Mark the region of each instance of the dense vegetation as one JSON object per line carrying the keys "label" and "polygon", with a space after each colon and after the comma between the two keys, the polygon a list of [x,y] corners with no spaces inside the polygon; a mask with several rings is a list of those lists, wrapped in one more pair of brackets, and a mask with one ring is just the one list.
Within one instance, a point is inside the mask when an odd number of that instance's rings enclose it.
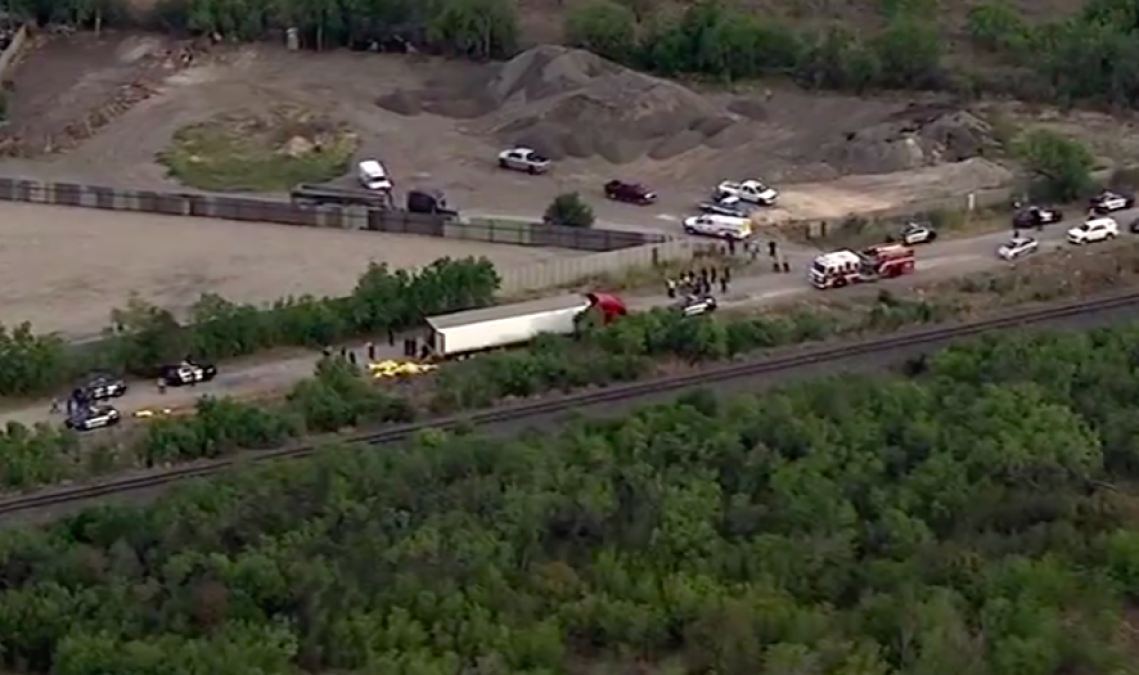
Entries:
{"label": "dense vegetation", "polygon": [[1004,340],[942,352],[914,369],[917,378],[835,378],[724,404],[700,394],[620,420],[589,423],[509,441],[428,433],[404,451],[341,451],[193,486],[145,510],[118,508],[89,512],[43,530],[0,533],[0,642],[6,667],[54,675],[285,673],[298,666],[313,672],[409,674],[581,672],[583,664],[612,661],[662,664],[662,672],[1024,675],[1125,672],[1123,610],[1139,590],[1139,536],[1132,485],[1139,469],[1133,401],[1139,396],[1139,327]]}
{"label": "dense vegetation", "polygon": [[378,335],[420,326],[424,317],[492,304],[500,280],[488,260],[470,258],[461,260],[441,259],[413,273],[402,270],[393,271],[385,265],[371,265],[359,279],[351,295],[344,298],[288,297],[265,307],[234,303],[214,294],[204,295],[190,310],[190,323],[181,326],[171,312],[133,298],[126,308],[113,311],[106,339],[95,348],[75,350],[56,334],[36,335],[28,323],[9,331],[0,324],[0,396],[42,394],[70,384],[86,371],[96,367],[150,377],[164,364],[175,363],[189,353],[204,361],[231,358],[283,346],[323,347],[354,337]]}
{"label": "dense vegetation", "polygon": [[82,444],[74,433],[43,424],[31,429],[15,423],[0,433],[0,487],[21,490],[70,479],[106,474],[127,468],[146,467],[280,447],[301,437],[357,427],[412,421],[424,410],[437,414],[489,406],[504,399],[643,378],[658,374],[662,360],[679,359],[693,363],[709,362],[763,349],[863,331],[887,331],[907,325],[948,319],[953,313],[951,305],[897,299],[887,293],[856,313],[800,312],[778,317],[742,317],[726,322],[707,317],[692,319],[663,309],[635,314],[612,326],[584,325],[576,337],[545,336],[529,349],[486,355],[442,368],[435,378],[373,384],[361,370],[337,356],[320,361],[314,377],[297,383],[280,404],[265,405],[227,399],[202,399],[192,415],[150,418],[143,429],[95,436]]}
{"label": "dense vegetation", "polygon": [[[729,2],[708,1],[691,4],[680,14],[653,0],[596,0],[569,10],[565,27],[565,40],[633,66],[666,74],[699,74],[725,80],[785,75],[808,87],[860,90],[871,88],[950,88],[966,93],[989,91],[1036,99],[1092,100],[1130,107],[1139,98],[1139,11],[1130,0],[1090,0],[1079,14],[1031,24],[1002,0],[985,0],[970,9],[966,29],[974,45],[992,56],[966,67],[947,67],[948,47],[936,3],[923,0],[891,0],[882,3],[882,25],[876,28],[835,23],[828,27],[801,28],[794,23],[736,8]],[[325,0],[163,0],[148,21],[166,30],[216,33],[232,39],[255,40],[278,35],[285,27],[298,27],[305,45],[314,48],[406,41],[427,50],[482,59],[508,57],[517,51],[520,41],[519,17],[515,0],[371,0],[364,2]],[[13,0],[17,14],[84,25],[125,20],[127,3],[116,0]]]}

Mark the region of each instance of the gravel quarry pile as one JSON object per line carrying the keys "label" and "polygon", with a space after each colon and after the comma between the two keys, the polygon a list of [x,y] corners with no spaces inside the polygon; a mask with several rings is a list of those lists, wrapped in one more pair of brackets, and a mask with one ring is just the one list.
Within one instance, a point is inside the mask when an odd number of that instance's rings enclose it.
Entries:
{"label": "gravel quarry pile", "polygon": [[1001,147],[988,123],[967,111],[923,108],[905,110],[878,124],[861,129],[844,132],[838,137],[822,144],[819,160],[827,163],[843,174],[876,174],[906,171],[987,156]]}
{"label": "gravel quarry pile", "polygon": [[669,159],[704,145],[717,148],[717,144],[741,142],[736,116],[682,85],[628,69],[588,52],[547,44],[529,50],[502,65],[488,67],[486,77],[457,86],[453,84],[428,87],[419,92],[398,91],[383,96],[375,102],[386,110],[407,116],[428,113],[473,121],[475,130],[501,143],[530,146],[553,159],[602,157],[614,163],[626,163],[645,156],[660,160]]}

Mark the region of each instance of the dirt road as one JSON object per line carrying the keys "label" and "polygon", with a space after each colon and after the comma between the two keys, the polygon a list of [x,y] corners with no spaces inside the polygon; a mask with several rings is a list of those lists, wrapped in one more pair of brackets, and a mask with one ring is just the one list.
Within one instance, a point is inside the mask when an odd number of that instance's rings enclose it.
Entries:
{"label": "dirt road", "polygon": [[[137,383],[125,397],[115,402],[126,415],[142,408],[192,406],[197,397],[206,394],[217,396],[249,395],[286,390],[296,381],[311,375],[319,354],[311,353],[269,362],[224,368],[215,382],[193,388],[170,390],[161,396],[151,383]],[[903,287],[916,281],[928,281],[996,269],[1005,264],[995,257],[995,249],[1010,236],[1003,232],[978,237],[936,243],[921,249],[917,275],[883,282],[875,288]],[[804,277],[812,253],[802,249],[788,254],[794,273],[784,275],[771,273],[737,278],[720,304],[726,308],[770,303],[813,292]],[[0,414],[0,422],[17,421],[27,424],[52,420],[47,402]],[[1039,235],[1043,252],[1065,245],[1063,240],[1068,223],[1050,227]],[[662,294],[629,298],[630,307],[636,311],[666,305],[671,301]],[[400,346],[381,345],[376,358],[400,358]],[[1117,214],[1119,222],[1128,222],[1137,212]],[[360,357],[364,356],[359,345],[353,345]]]}

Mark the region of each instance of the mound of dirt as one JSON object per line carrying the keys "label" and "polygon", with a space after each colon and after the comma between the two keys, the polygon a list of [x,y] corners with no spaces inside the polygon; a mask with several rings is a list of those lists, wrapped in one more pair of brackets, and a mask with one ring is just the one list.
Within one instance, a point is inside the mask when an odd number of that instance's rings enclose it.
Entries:
{"label": "mound of dirt", "polygon": [[404,90],[398,90],[390,94],[379,97],[376,101],[376,105],[391,112],[404,116],[414,116],[420,114],[423,109],[423,105],[420,96],[417,92],[411,92]]}
{"label": "mound of dirt", "polygon": [[742,124],[733,124],[710,136],[705,141],[705,145],[714,149],[723,150],[736,148],[746,144],[753,139],[753,130]]}
{"label": "mound of dirt", "polygon": [[704,137],[699,131],[687,130],[678,134],[662,140],[650,150],[648,154],[651,159],[658,160],[667,160],[694,149],[703,143]]}
{"label": "mound of dirt", "polygon": [[[554,147],[573,157],[587,158],[599,155],[613,162],[631,162],[649,148],[675,156],[675,148],[690,149],[731,125],[733,120],[711,102],[681,85],[630,70],[588,52],[547,45],[530,49],[498,68],[481,89],[483,95],[437,89],[421,95],[425,112],[471,118],[476,110],[482,116],[477,130],[491,135],[504,144],[527,145],[555,157]],[[457,107],[467,106],[464,115],[455,115]]]}
{"label": "mound of dirt", "polygon": [[981,119],[965,111],[916,109],[901,112],[880,124],[843,134],[841,138],[822,144],[819,159],[843,173],[876,174],[910,170],[950,162],[958,162],[984,155],[1000,147],[991,127]]}
{"label": "mound of dirt", "polygon": [[731,112],[745,118],[757,121],[765,121],[768,117],[768,112],[764,103],[758,99],[741,97],[733,100],[727,105],[727,109]]}
{"label": "mound of dirt", "polygon": [[563,142],[563,135],[561,130],[549,125],[537,124],[517,134],[517,144],[522,146],[531,148],[552,160],[563,160],[567,155]]}

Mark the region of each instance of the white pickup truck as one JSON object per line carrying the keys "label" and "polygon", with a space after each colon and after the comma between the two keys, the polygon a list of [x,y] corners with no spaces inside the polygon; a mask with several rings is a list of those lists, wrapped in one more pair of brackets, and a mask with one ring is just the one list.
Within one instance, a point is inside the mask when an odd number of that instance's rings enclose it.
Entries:
{"label": "white pickup truck", "polygon": [[767,186],[759,180],[750,179],[739,182],[731,181],[722,182],[716,187],[715,196],[718,200],[725,197],[736,197],[741,200],[765,206],[775,205],[779,193],[774,189]]}

